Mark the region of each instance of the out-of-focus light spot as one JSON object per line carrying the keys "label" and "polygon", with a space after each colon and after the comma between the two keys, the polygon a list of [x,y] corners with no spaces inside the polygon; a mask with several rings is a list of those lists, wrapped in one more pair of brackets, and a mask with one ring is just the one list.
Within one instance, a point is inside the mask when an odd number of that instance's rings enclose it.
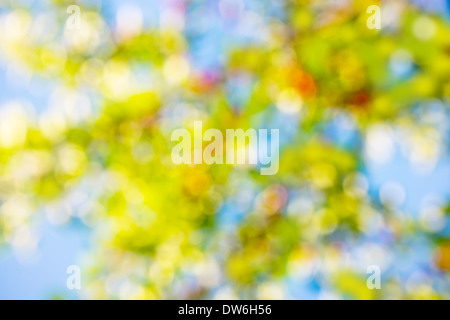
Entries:
{"label": "out-of-focus light spot", "polygon": [[239,26],[239,34],[243,36],[249,37],[256,40],[263,41],[268,41],[269,37],[269,33],[267,27],[268,26],[264,23],[264,19],[260,15],[255,12],[250,11],[246,11],[243,15],[241,22]]}
{"label": "out-of-focus light spot", "polygon": [[185,175],[185,179],[183,183],[184,190],[190,195],[195,197],[201,194],[209,189],[211,181],[210,176],[207,172],[194,167],[189,170]]}
{"label": "out-of-focus light spot", "polygon": [[383,285],[382,287],[386,292],[386,300],[400,300],[405,297],[404,296],[403,288],[402,288],[397,284],[394,282],[388,282],[381,285]]}
{"label": "out-of-focus light spot", "polygon": [[115,193],[119,190],[121,185],[122,185],[126,186],[129,182],[129,181],[127,177],[121,170],[111,169],[107,172],[103,173],[102,177],[100,179],[102,183],[105,187],[107,191]]}
{"label": "out-of-focus light spot", "polygon": [[390,28],[396,29],[398,25],[401,20],[401,15],[404,8],[404,4],[400,2],[385,2],[387,3],[383,3],[383,9],[381,12],[382,16],[381,20],[383,24],[383,29]]}
{"label": "out-of-focus light spot", "polygon": [[285,295],[284,294],[285,291],[282,285],[277,283],[271,282],[267,282],[258,286],[257,293],[258,299],[265,300],[280,300],[284,299]]}
{"label": "out-of-focus light spot", "polygon": [[272,215],[281,211],[284,207],[288,199],[288,195],[287,191],[283,186],[279,185],[273,185],[265,189],[259,197],[257,197],[256,204],[257,208],[262,211],[267,215]]}
{"label": "out-of-focus light spot", "polygon": [[41,43],[52,41],[57,34],[59,29],[57,19],[53,13],[48,13],[46,12],[35,15],[35,17],[30,28],[28,35],[34,42]]}
{"label": "out-of-focus light spot", "polygon": [[[276,21],[272,21],[269,25],[269,45],[272,47],[277,47],[281,45],[286,38],[287,31],[285,25],[281,23]],[[289,47],[285,49],[289,50]]]}
{"label": "out-of-focus light spot", "polygon": [[22,11],[17,10],[10,13],[0,21],[0,27],[2,31],[0,38],[5,40],[8,42],[17,42],[21,40],[26,37],[32,21],[30,15],[26,11]]}
{"label": "out-of-focus light spot", "polygon": [[158,247],[155,261],[150,267],[148,274],[151,280],[160,285],[166,285],[172,281],[174,277],[174,271],[175,264],[178,260],[180,256],[180,237],[174,237],[167,241]]}
{"label": "out-of-focus light spot", "polygon": [[20,196],[16,196],[10,198],[1,205],[0,210],[0,217],[4,218],[6,223],[7,229],[13,229],[21,225],[25,225],[33,210],[32,206],[26,198]]}
{"label": "out-of-focus light spot", "polygon": [[214,259],[210,259],[198,264],[194,268],[194,272],[198,279],[199,284],[205,287],[209,288],[218,285],[220,280],[220,267]]}
{"label": "out-of-focus light spot", "polygon": [[87,202],[87,203],[81,206],[76,212],[77,216],[83,221],[83,223],[90,227],[96,226],[95,225],[95,223],[97,223],[98,216],[105,216],[103,215],[107,213],[105,208],[101,203],[97,202]]}
{"label": "out-of-focus light spot", "polygon": [[103,77],[103,82],[107,89],[107,93],[113,97],[118,98],[123,98],[130,92],[131,72],[129,67],[126,63],[122,61],[111,60],[106,63],[104,68]]}
{"label": "out-of-focus light spot", "polygon": [[356,121],[352,114],[347,112],[343,112],[342,110],[334,110],[337,114],[334,116],[336,125],[338,126],[340,130],[347,131],[353,131],[357,130],[356,125]]}
{"label": "out-of-focus light spot", "polygon": [[239,209],[239,210],[243,211],[250,210],[254,195],[254,191],[249,188],[242,189],[242,191],[239,191],[236,197],[236,204]]}
{"label": "out-of-focus light spot", "polygon": [[51,205],[50,205],[46,208],[45,213],[46,211],[46,217],[49,222],[54,225],[60,225],[66,223],[70,218],[72,214],[72,210],[70,206],[68,204],[64,203],[59,203]]}
{"label": "out-of-focus light spot", "polygon": [[214,22],[214,18],[211,14],[209,9],[205,7],[199,6],[198,8],[192,9],[189,14],[189,22],[186,26],[188,30],[187,31],[194,34],[199,35],[203,34],[208,31],[211,26]]}
{"label": "out-of-focus light spot", "polygon": [[449,271],[450,269],[450,241],[449,243],[448,241],[441,244],[436,251],[435,256],[435,261],[438,267],[442,270]]}
{"label": "out-of-focus light spot", "polygon": [[126,281],[125,277],[119,274],[109,274],[105,280],[105,288],[108,293],[113,294],[117,294],[117,293],[122,285],[125,284],[126,286]]}
{"label": "out-of-focus light spot", "polygon": [[316,239],[322,234],[321,218],[315,211],[312,215],[308,216],[307,217],[304,221],[307,222],[308,228],[303,229],[303,236],[305,240],[313,242],[318,240]]}
{"label": "out-of-focus light spot", "polygon": [[303,105],[303,101],[301,97],[297,92],[295,89],[291,88],[284,90],[280,93],[276,102],[276,105],[278,109],[284,113],[290,114],[294,114],[298,113],[301,109]]}
{"label": "out-of-focus light spot", "polygon": [[290,215],[295,215],[302,214],[307,215],[312,213],[314,209],[314,203],[310,198],[306,197],[301,197],[293,200],[289,202],[289,204],[287,208],[287,214]]}
{"label": "out-of-focus light spot", "polygon": [[443,209],[436,206],[424,206],[420,211],[420,222],[423,228],[428,231],[433,232],[438,232],[442,230],[445,226],[447,221]]}
{"label": "out-of-focus light spot", "polygon": [[65,117],[61,110],[57,109],[53,110],[49,110],[41,114],[39,118],[39,127],[41,131],[42,129],[43,136],[51,141],[56,141],[63,138],[63,134],[67,127],[67,122]]}
{"label": "out-of-focus light spot", "polygon": [[343,183],[345,193],[352,196],[357,197],[362,197],[366,195],[369,188],[369,184],[367,179],[363,174],[359,173],[353,173],[346,176]]}
{"label": "out-of-focus light spot", "polygon": [[190,71],[190,66],[188,61],[184,57],[176,55],[172,55],[166,60],[164,64],[163,71],[164,76],[169,84],[175,85],[179,84],[185,80],[186,80],[189,75]]}
{"label": "out-of-focus light spot", "polygon": [[50,73],[56,74],[61,73],[65,66],[67,60],[65,51],[61,45],[56,45],[51,48],[45,48],[41,49],[39,56],[40,58],[40,62],[45,66],[46,70]]}
{"label": "out-of-focus light spot", "polygon": [[421,202],[422,207],[445,207],[446,203],[445,199],[442,197],[436,194],[431,193],[424,196]]}
{"label": "out-of-focus light spot", "polygon": [[407,291],[411,294],[419,295],[425,293],[431,293],[432,288],[431,287],[431,280],[429,276],[424,272],[420,271],[415,271],[415,272],[411,274],[411,275],[406,282],[405,287]]}
{"label": "out-of-focus light spot", "polygon": [[138,163],[142,164],[146,164],[150,162],[153,158],[154,155],[152,146],[150,143],[146,142],[138,142],[132,149],[132,153],[133,157]]}
{"label": "out-of-focus light spot", "polygon": [[[167,126],[171,126],[170,130],[167,131],[170,132],[177,127],[182,126],[186,126],[190,127],[193,126],[194,121],[202,120],[206,119],[205,114],[204,115],[200,109],[195,105],[188,103],[181,102],[183,103],[177,103],[176,105],[166,109],[169,114],[167,116]],[[164,130],[164,127],[161,126],[161,130]]]}
{"label": "out-of-focus light spot", "polygon": [[180,31],[184,29],[185,23],[185,17],[184,13],[180,10],[177,10],[173,8],[169,8],[162,11],[160,17],[160,24],[161,28],[166,29],[164,28],[178,30]]}
{"label": "out-of-focus light spot", "polygon": [[127,199],[130,203],[135,205],[139,205],[143,203],[145,199],[145,197],[138,187],[130,185],[124,190],[124,194]]}
{"label": "out-of-focus light spot", "polygon": [[382,215],[372,208],[368,206],[363,206],[360,211],[359,217],[361,230],[366,234],[373,235],[377,234],[384,226],[384,223]]}
{"label": "out-of-focus light spot", "polygon": [[136,299],[136,298],[141,296],[144,294],[144,290],[140,284],[139,284],[134,281],[127,281],[120,287],[119,292],[119,299],[125,300],[126,299],[130,300],[131,299]]}
{"label": "out-of-focus light spot", "polygon": [[157,214],[152,210],[148,207],[143,204],[145,197],[137,188],[133,188],[134,190],[130,192],[125,193],[126,198],[130,197],[130,203],[137,207],[130,210],[129,214],[133,219],[135,224],[140,227],[145,228],[150,228],[155,222],[158,218]]}
{"label": "out-of-focus light spot", "polygon": [[25,143],[28,129],[27,128],[28,125],[27,114],[23,107],[18,103],[11,103],[1,108],[0,113],[0,146],[6,148],[11,148],[21,146]]}
{"label": "out-of-focus light spot", "polygon": [[94,59],[90,59],[83,63],[80,70],[81,76],[83,80],[92,85],[98,85],[101,83],[102,79],[102,74],[104,66],[104,64],[101,60],[93,58]]}
{"label": "out-of-focus light spot", "polygon": [[244,2],[241,0],[220,0],[219,3],[219,11],[221,16],[226,19],[239,19],[243,12],[244,12],[245,6]]}
{"label": "out-of-focus light spot", "polygon": [[422,73],[417,76],[414,79],[412,83],[411,89],[415,92],[420,96],[426,96],[433,95],[433,93],[437,88],[438,84],[437,81],[439,81],[428,74],[426,74]]}
{"label": "out-of-focus light spot", "polygon": [[424,41],[429,40],[434,37],[437,28],[435,22],[430,18],[426,16],[422,16],[418,18],[417,18],[413,25],[413,32],[415,36],[419,39]]}
{"label": "out-of-focus light spot", "polygon": [[335,292],[333,292],[325,290],[321,290],[317,299],[320,300],[342,300],[342,297],[338,294]]}
{"label": "out-of-focus light spot", "polygon": [[238,300],[238,297],[231,287],[225,287],[220,289],[215,293],[214,298],[214,300]]}
{"label": "out-of-focus light spot", "polygon": [[65,43],[68,47],[80,52],[92,52],[99,46],[102,41],[102,37],[101,36],[105,29],[105,23],[99,15],[91,12],[83,13],[83,18],[80,25],[80,29],[71,29],[66,27],[64,34]]}
{"label": "out-of-focus light spot", "polygon": [[414,64],[413,56],[412,55],[409,51],[405,50],[396,50],[392,55],[390,59],[390,67],[394,74],[398,76],[406,76],[412,71]]}
{"label": "out-of-focus light spot", "polygon": [[318,266],[318,260],[315,254],[314,250],[307,246],[303,246],[301,249],[297,250],[292,253],[287,266],[289,275],[293,276],[297,279],[307,279],[311,277]]}
{"label": "out-of-focus light spot", "polygon": [[316,163],[311,166],[309,172],[309,176],[313,185],[320,189],[325,189],[331,187],[336,179],[337,175],[336,168],[332,164],[326,163]]}
{"label": "out-of-focus light spot", "polygon": [[421,171],[428,172],[432,171],[435,167],[439,158],[440,153],[439,136],[434,130],[430,130],[426,131],[421,130],[413,133],[408,136],[409,154],[410,160],[417,170]]}
{"label": "out-of-focus light spot", "polygon": [[445,132],[449,126],[446,112],[447,114],[446,106],[443,102],[438,100],[435,100],[430,103],[426,103],[421,106],[420,112],[423,113],[422,120],[424,123],[430,126],[437,132]]}
{"label": "out-of-focus light spot", "polygon": [[30,179],[34,179],[39,178],[50,171],[52,166],[53,162],[51,155],[48,151],[40,151],[34,150],[32,151],[25,151],[17,154],[11,157],[10,161],[7,168],[11,174],[14,179],[18,182],[27,181]]}
{"label": "out-of-focus light spot", "polygon": [[341,266],[345,263],[347,263],[345,260],[347,255],[348,254],[344,251],[339,250],[336,246],[329,246],[325,248],[325,250],[323,260],[319,262],[320,264],[321,271],[328,273],[333,273],[338,271]]}
{"label": "out-of-focus light spot", "polygon": [[86,156],[84,152],[80,150],[77,146],[68,144],[63,145],[58,151],[58,166],[60,170],[64,173],[71,175],[77,174],[82,167],[86,161]]}
{"label": "out-of-focus light spot", "polygon": [[36,257],[38,241],[39,239],[36,233],[27,226],[21,226],[15,230],[10,240],[11,245],[14,250],[15,255],[22,264],[27,264],[35,261]]}
{"label": "out-of-focus light spot", "polygon": [[319,219],[320,226],[320,230],[322,234],[330,234],[337,228],[339,220],[334,211],[326,209],[322,209],[315,213],[314,212],[315,218]]}
{"label": "out-of-focus light spot", "polygon": [[404,203],[406,196],[406,194],[404,189],[400,184],[393,182],[388,182],[384,184],[383,184],[379,192],[379,196],[382,203],[387,206],[399,207],[400,206]]}
{"label": "out-of-focus light spot", "polygon": [[55,110],[62,109],[64,112],[66,117],[66,121],[72,124],[77,124],[91,116],[91,103],[89,98],[85,95],[79,92],[74,91],[63,87],[59,87],[52,94],[49,101],[49,108]]}
{"label": "out-of-focus light spot", "polygon": [[355,260],[363,270],[367,268],[367,266],[374,265],[380,266],[381,270],[385,270],[388,267],[392,260],[392,257],[389,256],[389,251],[385,248],[379,245],[371,243],[367,243],[369,244],[364,244],[356,250],[355,255]]}
{"label": "out-of-focus light spot", "polygon": [[120,40],[126,40],[130,38],[134,37],[139,34],[142,30],[143,26],[143,18],[142,11],[137,5],[127,3],[119,7],[116,17],[117,29],[116,28],[117,34]]}
{"label": "out-of-focus light spot", "polygon": [[81,190],[74,190],[68,195],[67,200],[67,201],[71,206],[76,207],[80,206],[86,203],[89,199],[89,197],[87,193]]}
{"label": "out-of-focus light spot", "polygon": [[394,151],[394,143],[392,134],[390,129],[387,125],[381,124],[372,125],[368,130],[366,138],[365,151],[366,156],[371,160],[379,164],[384,164],[388,163],[391,159],[393,155]]}

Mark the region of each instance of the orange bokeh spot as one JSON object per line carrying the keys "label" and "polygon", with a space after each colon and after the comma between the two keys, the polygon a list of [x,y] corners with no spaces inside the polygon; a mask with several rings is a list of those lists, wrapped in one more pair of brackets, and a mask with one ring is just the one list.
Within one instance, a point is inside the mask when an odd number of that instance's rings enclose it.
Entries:
{"label": "orange bokeh spot", "polygon": [[449,271],[450,269],[450,242],[446,242],[446,243],[440,245],[438,249],[435,257],[436,263],[439,268],[444,271]]}
{"label": "orange bokeh spot", "polygon": [[316,83],[311,75],[310,75],[301,69],[296,68],[291,72],[290,78],[291,86],[295,88],[300,93],[302,97],[306,98],[310,98],[315,96],[317,92],[317,88]]}

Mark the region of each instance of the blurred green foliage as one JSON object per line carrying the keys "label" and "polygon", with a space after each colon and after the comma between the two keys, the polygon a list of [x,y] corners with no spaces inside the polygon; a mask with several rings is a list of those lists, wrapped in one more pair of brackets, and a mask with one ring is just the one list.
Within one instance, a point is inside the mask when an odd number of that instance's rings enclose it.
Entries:
{"label": "blurred green foliage", "polygon": [[[189,60],[191,41],[182,30],[152,28],[122,39],[96,8],[83,7],[82,30],[64,29],[68,1],[54,1],[51,10],[59,29],[49,38],[23,35],[1,36],[0,49],[6,59],[23,66],[39,77],[57,82],[69,91],[85,90],[92,94],[95,107],[88,117],[78,120],[70,114],[45,113],[37,120],[14,113],[9,119],[11,138],[4,131],[0,146],[0,242],[11,243],[19,229],[36,219],[35,212],[51,203],[61,201],[82,183],[89,182],[82,190],[89,204],[78,217],[95,232],[92,258],[84,270],[89,270],[85,295],[91,298],[210,298],[218,285],[226,285],[240,298],[277,298],[275,288],[264,292],[265,284],[277,283],[297,270],[316,270],[324,285],[346,298],[363,299],[388,298],[449,298],[449,292],[440,292],[428,286],[409,292],[396,277],[386,278],[381,291],[367,289],[365,272],[345,263],[346,248],[363,241],[373,220],[379,219],[392,236],[387,245],[400,250],[409,250],[402,240],[411,237],[437,238],[433,249],[440,254],[427,257],[445,275],[450,268],[449,240],[426,231],[412,219],[401,218],[367,194],[356,192],[351,177],[365,169],[362,141],[346,146],[336,144],[325,136],[326,125],[338,114],[347,114],[354,120],[361,139],[365,138],[367,128],[376,123],[388,123],[419,132],[433,129],[420,124],[412,108],[426,99],[450,100],[450,26],[442,18],[421,12],[411,4],[404,4],[394,28],[379,31],[367,29],[366,8],[375,1],[354,1],[334,7],[326,1],[286,1],[283,7],[284,19],[271,18],[267,24],[268,36],[264,43],[250,43],[230,48],[223,67],[215,77],[208,77]],[[214,165],[176,166],[171,161],[171,131],[182,125],[190,128],[194,119],[202,119],[207,126],[218,129],[260,127],[280,111],[281,98],[299,107],[292,114],[299,126],[291,140],[281,150],[279,174],[260,177],[258,169],[248,166]],[[223,227],[218,216],[225,203],[243,193],[249,183],[258,191],[245,209],[245,216],[229,229]],[[244,75],[252,79],[248,97],[241,106],[231,105],[226,87],[233,78]],[[393,56],[400,50],[414,61],[414,73],[404,78],[394,78],[389,68]],[[6,8],[18,26],[28,30],[35,16],[9,1]],[[435,34],[428,39],[419,39],[413,26],[417,19],[425,19],[435,27]],[[313,202],[310,208],[287,206],[294,199],[293,190],[307,195]],[[106,285],[115,279],[126,279],[128,286],[124,293],[108,290]],[[149,83],[141,82],[135,73],[138,68],[152,77]],[[181,103],[189,106],[187,115],[175,107]]]}

